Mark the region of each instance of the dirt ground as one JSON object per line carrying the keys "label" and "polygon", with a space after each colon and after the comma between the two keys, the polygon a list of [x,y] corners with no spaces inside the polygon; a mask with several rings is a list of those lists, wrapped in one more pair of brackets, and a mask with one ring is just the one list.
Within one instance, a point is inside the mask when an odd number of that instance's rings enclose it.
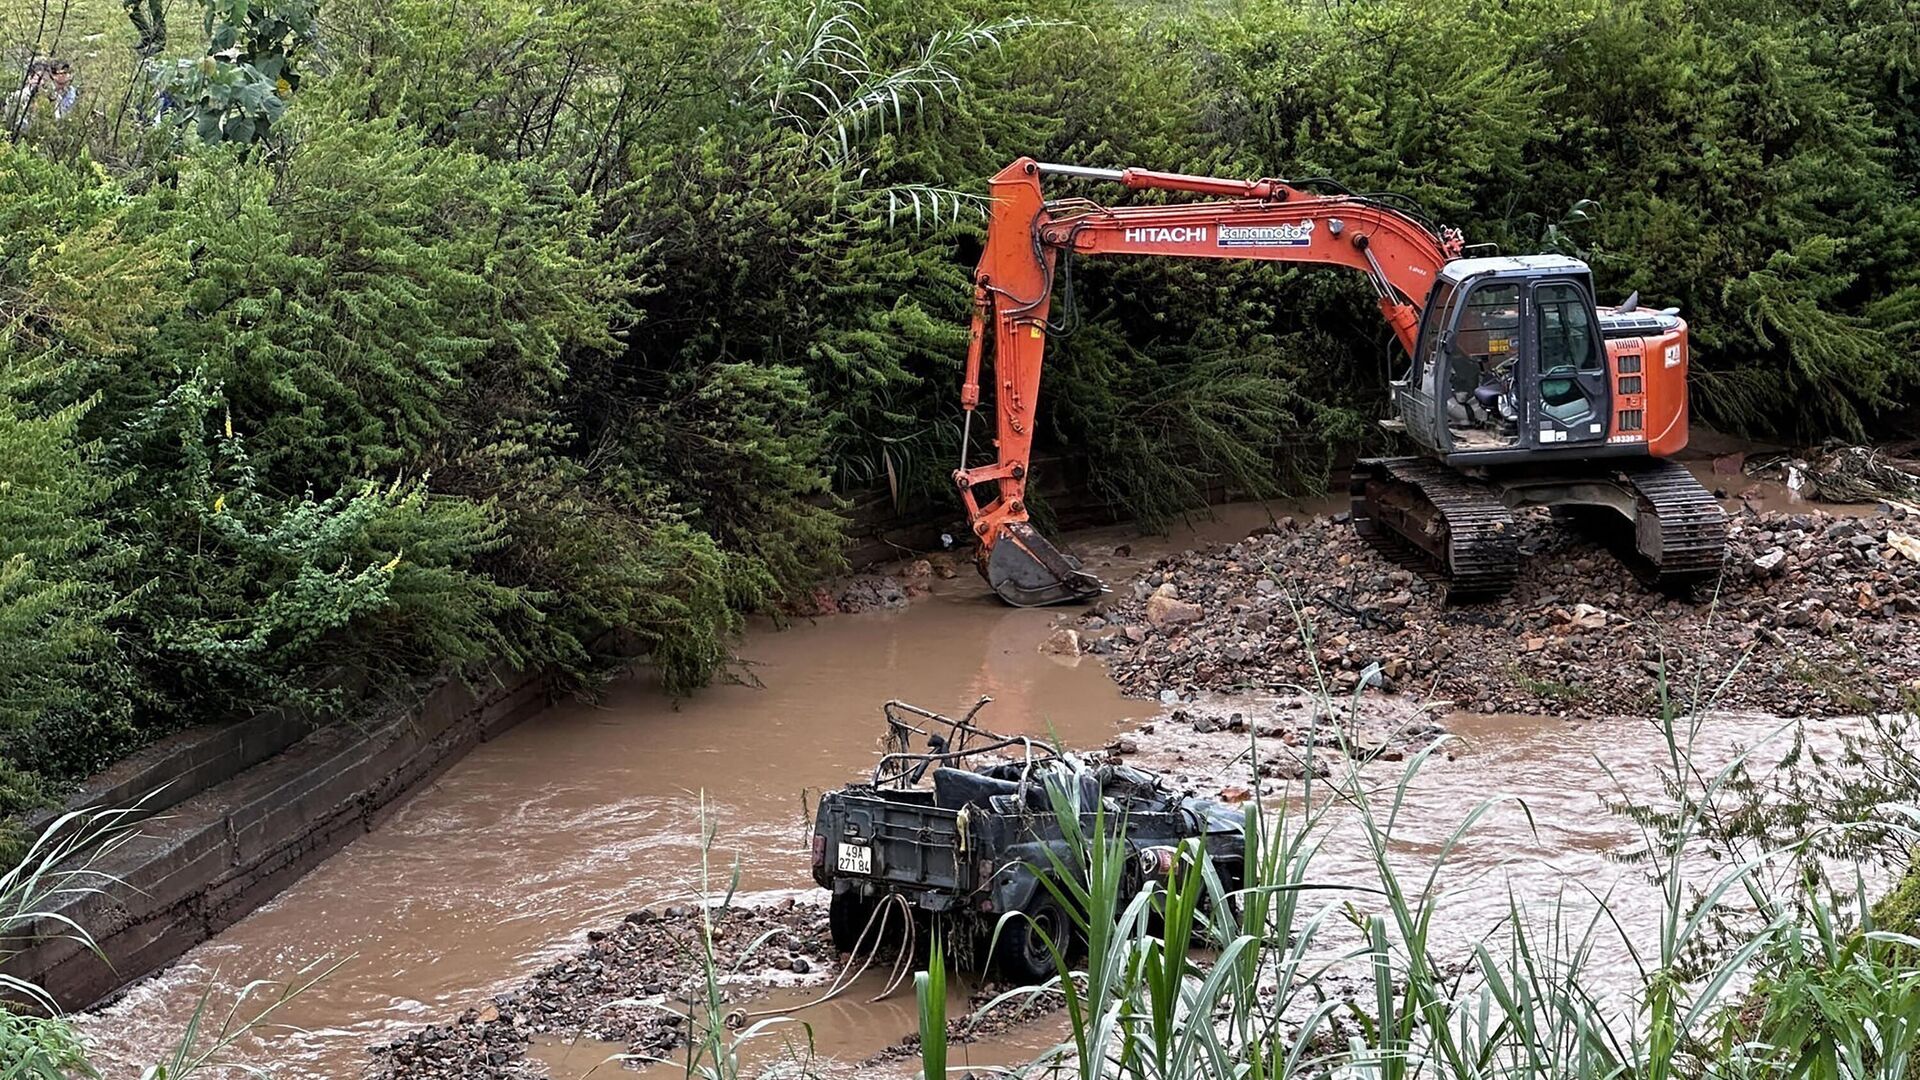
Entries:
{"label": "dirt ground", "polygon": [[1647,590],[1610,553],[1535,514],[1524,521],[1525,566],[1511,597],[1493,604],[1447,607],[1436,584],[1381,555],[1335,518],[1288,519],[1234,544],[1170,556],[1073,623],[1078,648],[1103,657],[1126,692],[1167,702],[1210,691],[1345,694],[1366,678],[1370,687],[1490,713],[1532,712],[1578,717],[1657,714],[1663,705],[1763,711],[1783,716],[1860,713],[1897,708],[1920,684],[1920,518],[1895,508],[1868,516],[1771,512],[1734,515],[1727,567],[1718,585],[1686,600]]}

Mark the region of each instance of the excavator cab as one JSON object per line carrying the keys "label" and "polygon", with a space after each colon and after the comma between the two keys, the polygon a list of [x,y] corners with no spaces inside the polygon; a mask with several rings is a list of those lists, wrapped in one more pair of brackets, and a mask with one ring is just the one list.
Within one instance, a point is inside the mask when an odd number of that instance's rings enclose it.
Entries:
{"label": "excavator cab", "polygon": [[1586,264],[1562,255],[1457,259],[1442,268],[1423,311],[1412,370],[1396,385],[1408,433],[1420,444],[1452,460],[1503,460],[1606,440],[1610,401],[1605,348],[1592,295],[1591,274]]}

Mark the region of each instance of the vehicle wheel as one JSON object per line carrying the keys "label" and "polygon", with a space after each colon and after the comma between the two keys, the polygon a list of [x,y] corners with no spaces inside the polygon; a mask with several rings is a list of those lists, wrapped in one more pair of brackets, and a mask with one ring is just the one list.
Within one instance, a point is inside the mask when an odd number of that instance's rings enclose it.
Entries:
{"label": "vehicle wheel", "polygon": [[1243,898],[1238,894],[1244,885],[1242,860],[1238,858],[1230,859],[1215,858],[1215,867],[1223,889],[1227,896],[1226,904],[1228,917],[1237,924],[1242,921],[1244,907]]}
{"label": "vehicle wheel", "polygon": [[1048,940],[1069,959],[1073,956],[1073,924],[1050,897],[1042,896],[1034,899],[1023,913],[1006,920],[1000,931],[994,959],[999,974],[1007,980],[1025,985],[1043,983],[1058,973]]}
{"label": "vehicle wheel", "polygon": [[[860,942],[861,934],[865,931],[877,905],[857,888],[834,892],[829,907],[829,926],[832,943],[838,953],[851,953]],[[867,943],[870,949],[878,944],[873,933]]]}

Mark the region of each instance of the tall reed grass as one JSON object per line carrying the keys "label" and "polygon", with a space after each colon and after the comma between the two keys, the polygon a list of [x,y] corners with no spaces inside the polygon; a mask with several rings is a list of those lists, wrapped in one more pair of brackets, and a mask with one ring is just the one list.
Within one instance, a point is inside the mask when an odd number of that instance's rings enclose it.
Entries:
{"label": "tall reed grass", "polygon": [[[1168,881],[1123,894],[1117,869],[1127,853],[1123,824],[1097,814],[1083,835],[1080,818],[1059,807],[1078,858],[1045,869],[1053,897],[1073,913],[1086,958],[1062,942],[1054,949],[1057,973],[1046,986],[1011,989],[985,1007],[990,1010],[1051,990],[1066,996],[1068,1034],[1061,1044],[1019,1074],[1066,1073],[1090,1080],[1295,1077],[1592,1080],[1624,1078],[1904,1078],[1920,1035],[1920,940],[1877,925],[1860,904],[1869,870],[1855,866],[1850,889],[1833,890],[1830,861],[1815,872],[1815,835],[1726,862],[1699,849],[1714,808],[1747,756],[1709,770],[1696,752],[1700,715],[1663,720],[1671,808],[1639,816],[1634,846],[1660,901],[1656,924],[1630,923],[1616,897],[1575,881],[1550,901],[1526,901],[1509,888],[1504,915],[1492,926],[1462,927],[1443,918],[1441,903],[1463,841],[1503,801],[1494,797],[1469,808],[1429,857],[1409,863],[1407,794],[1439,744],[1412,757],[1398,774],[1377,781],[1356,764],[1327,782],[1321,796],[1245,808],[1245,884],[1229,891],[1192,841]],[[1337,878],[1319,871],[1337,819],[1364,847],[1366,873]],[[1882,805],[1876,827],[1916,836],[1912,808]],[[939,1077],[945,1062],[929,1053],[924,1075]]]}

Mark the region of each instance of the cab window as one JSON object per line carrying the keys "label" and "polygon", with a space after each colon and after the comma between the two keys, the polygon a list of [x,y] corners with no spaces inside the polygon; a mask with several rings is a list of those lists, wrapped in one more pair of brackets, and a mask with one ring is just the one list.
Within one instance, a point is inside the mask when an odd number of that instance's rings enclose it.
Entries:
{"label": "cab window", "polygon": [[1439,281],[1435,286],[1430,295],[1414,358],[1415,377],[1423,365],[1432,361],[1434,349],[1443,328],[1449,320],[1456,293],[1455,285],[1446,281]]}
{"label": "cab window", "polygon": [[1456,346],[1465,356],[1497,363],[1508,359],[1517,351],[1519,324],[1519,284],[1494,282],[1477,287],[1469,296],[1461,316],[1456,337]]}
{"label": "cab window", "polygon": [[1596,339],[1591,313],[1579,288],[1572,283],[1541,285],[1535,292],[1539,339],[1539,371],[1543,373],[1565,369],[1592,372],[1602,370],[1603,362],[1600,350],[1595,347]]}
{"label": "cab window", "polygon": [[1452,342],[1447,388],[1454,393],[1471,392],[1492,380],[1504,378],[1519,349],[1519,284],[1494,281],[1480,285],[1467,294]]}

